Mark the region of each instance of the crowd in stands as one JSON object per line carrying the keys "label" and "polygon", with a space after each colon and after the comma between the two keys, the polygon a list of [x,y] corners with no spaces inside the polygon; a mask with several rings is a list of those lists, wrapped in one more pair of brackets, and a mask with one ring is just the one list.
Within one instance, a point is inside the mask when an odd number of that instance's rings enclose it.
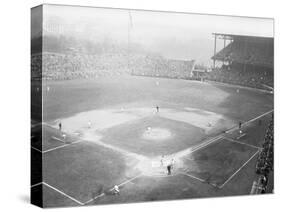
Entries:
{"label": "crowd in stands", "polygon": [[267,128],[266,133],[264,138],[264,142],[262,146],[262,149],[259,155],[256,165],[256,173],[259,174],[259,179],[258,184],[261,190],[261,193],[265,193],[267,188],[268,180],[268,176],[271,171],[273,171],[274,154],[273,149],[274,141],[273,116],[272,114],[272,118]]}
{"label": "crowd in stands", "polygon": [[36,75],[42,71],[42,75],[43,79],[60,80],[72,79],[83,78],[96,78],[104,76],[111,76],[125,74],[129,74],[128,67],[128,60],[125,55],[117,54],[101,54],[97,55],[79,54],[70,54],[48,53],[44,53],[42,54],[38,54],[32,55],[32,62],[31,60],[32,68],[32,76],[34,79]]}
{"label": "crowd in stands", "polygon": [[187,79],[190,75],[194,65],[195,61],[186,61],[166,59],[160,56],[150,55],[142,55],[132,54],[128,56],[127,54],[118,54],[114,53],[108,54],[99,54],[95,55],[91,54],[73,53],[69,54],[51,53],[46,52],[42,54],[33,54],[31,59],[32,75],[33,79],[40,77],[41,69],[43,79],[56,80],[61,80],[83,78],[95,78],[107,76],[127,75],[130,74],[134,75],[158,77],[179,78]]}
{"label": "crowd in stands", "polygon": [[224,48],[213,56],[212,59],[222,62],[223,64],[227,64],[208,73],[206,76],[206,79],[220,82],[233,84],[250,87],[263,89],[272,90],[273,86],[273,39],[268,38],[254,37],[241,37],[234,37],[234,40]]}
{"label": "crowd in stands", "polygon": [[195,61],[189,61],[179,60],[167,59],[160,56],[139,56],[135,59],[137,60],[132,60],[132,74],[135,75],[145,76],[158,77],[177,78],[186,79],[190,77],[195,63]]}
{"label": "crowd in stands", "polygon": [[272,90],[273,84],[273,71],[269,69],[258,67],[251,67],[247,66],[247,68],[242,67],[244,66],[229,68],[229,66],[222,66],[221,68],[212,70],[212,71],[207,73],[204,77],[208,80],[238,85],[262,89],[267,89]]}
{"label": "crowd in stands", "polygon": [[232,61],[230,62],[234,61],[238,63],[243,63],[255,65],[272,66],[273,62],[273,43],[263,42],[248,42],[236,40],[235,40],[219,52],[213,57],[219,60]]}
{"label": "crowd in stands", "polygon": [[40,80],[40,79],[42,75],[42,71],[41,73],[42,67],[42,58],[41,54],[33,54],[31,58],[31,78],[34,80]]}
{"label": "crowd in stands", "polygon": [[263,89],[272,90],[273,86],[273,70],[269,68],[260,66],[250,65],[235,63],[230,63],[219,68],[213,69],[212,71],[208,70],[204,67],[196,66],[194,60],[179,60],[167,59],[158,55],[140,54],[112,53],[89,54],[80,52],[64,53],[65,54],[45,52],[42,54],[32,54],[31,61],[32,79],[39,79],[41,78],[49,80],[61,80],[83,78],[96,78],[108,76],[131,75],[173,78],[196,80],[207,80],[256,88]]}

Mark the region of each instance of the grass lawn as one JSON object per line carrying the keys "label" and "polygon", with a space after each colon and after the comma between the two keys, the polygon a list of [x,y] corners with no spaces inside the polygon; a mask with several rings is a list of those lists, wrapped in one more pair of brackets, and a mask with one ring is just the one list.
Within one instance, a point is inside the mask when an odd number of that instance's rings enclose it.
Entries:
{"label": "grass lawn", "polygon": [[79,206],[79,204],[67,197],[49,187],[45,185],[43,185],[43,207],[64,207]]}
{"label": "grass lawn", "polygon": [[221,185],[237,170],[254,154],[258,151],[256,148],[251,147],[238,143],[231,142],[223,138],[208,146],[189,155],[183,160],[186,165],[186,171],[187,173],[202,179],[208,182],[213,183],[219,186]]}
{"label": "grass lawn", "polygon": [[[95,193],[99,187],[110,188],[116,184],[120,183],[133,176],[138,173],[131,172],[127,172],[127,168],[132,164],[127,163],[125,158],[121,155],[109,149],[85,141],[85,142],[75,144],[43,154],[43,181],[49,184],[71,196],[82,202],[85,202],[92,198],[93,193]],[[135,161],[130,158],[130,162],[132,163]]]}

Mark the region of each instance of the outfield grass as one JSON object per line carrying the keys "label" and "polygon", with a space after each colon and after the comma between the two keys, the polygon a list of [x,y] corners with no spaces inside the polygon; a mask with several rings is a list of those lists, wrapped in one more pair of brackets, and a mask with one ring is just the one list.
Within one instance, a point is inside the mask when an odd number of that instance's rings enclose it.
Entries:
{"label": "outfield grass", "polygon": [[[67,81],[47,81],[43,83],[43,121],[50,121],[61,118],[73,116],[74,114],[95,109],[103,109],[115,107],[154,107],[157,103],[160,107],[173,108],[178,108],[191,107],[213,112],[224,115],[233,120],[248,120],[272,109],[273,107],[273,95],[245,89],[239,89],[239,93],[236,92],[236,88],[219,85],[176,79],[155,78],[131,76],[123,77],[75,80]],[[155,85],[157,80],[160,86]],[[49,86],[49,91],[46,90]]]}

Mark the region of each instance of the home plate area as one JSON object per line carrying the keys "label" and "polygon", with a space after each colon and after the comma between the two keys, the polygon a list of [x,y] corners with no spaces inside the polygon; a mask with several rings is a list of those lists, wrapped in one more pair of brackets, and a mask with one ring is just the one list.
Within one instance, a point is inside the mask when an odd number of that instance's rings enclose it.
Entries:
{"label": "home plate area", "polygon": [[[62,119],[52,123],[51,127],[58,130],[59,123],[62,123],[62,130],[67,136],[66,140],[70,135],[77,140],[69,143],[62,143],[57,139],[58,147],[46,150],[43,155],[44,171],[44,186],[51,186],[61,193],[72,198],[81,205],[90,204],[102,204],[107,202],[134,202],[146,199],[163,199],[158,192],[169,192],[169,200],[174,191],[175,198],[182,198],[195,196],[199,198],[201,194],[196,195],[191,190],[200,184],[220,189],[232,179],[238,171],[252,159],[258,153],[259,149],[224,137],[227,129],[233,128],[234,122],[219,114],[192,108],[185,108],[181,110],[161,107],[159,111],[153,108],[122,108],[120,109],[96,110],[80,113],[72,117]],[[110,195],[116,184],[120,190],[121,196]],[[62,139],[57,134],[56,138]]]}

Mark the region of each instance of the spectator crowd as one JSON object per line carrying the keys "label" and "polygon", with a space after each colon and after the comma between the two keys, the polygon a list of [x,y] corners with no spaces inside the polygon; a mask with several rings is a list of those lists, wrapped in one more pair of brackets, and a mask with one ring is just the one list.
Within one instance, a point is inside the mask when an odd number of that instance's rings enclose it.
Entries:
{"label": "spectator crowd", "polygon": [[242,65],[239,69],[238,67],[233,68],[229,68],[225,66],[221,66],[223,67],[219,69],[215,69],[205,75],[207,80],[238,85],[255,88],[264,89],[268,89],[269,87],[273,87],[273,71],[271,70],[255,67],[257,68],[251,68],[245,69]]}
{"label": "spectator crowd", "polygon": [[31,62],[31,71],[33,79],[37,77],[42,71],[42,78],[48,80],[64,80],[82,78],[96,78],[104,76],[111,76],[125,74],[129,74],[128,67],[128,61],[126,55],[118,54],[101,54],[97,55],[79,54],[74,53],[72,54],[46,53],[38,54],[32,55]]}
{"label": "spectator crowd", "polygon": [[166,59],[160,56],[151,55],[125,54],[117,54],[115,53],[91,55],[92,54],[74,53],[69,54],[51,53],[46,52],[42,54],[33,54],[31,58],[31,62],[32,78],[35,79],[40,77],[42,71],[42,78],[48,80],[62,80],[82,78],[95,78],[107,76],[114,76],[128,74],[143,76],[159,77],[178,78],[188,79],[190,77],[195,61],[187,61]]}
{"label": "spectator crowd", "polygon": [[259,188],[261,193],[266,193],[267,188],[268,184],[268,178],[269,174],[273,171],[274,155],[274,147],[273,149],[274,143],[274,138],[273,119],[273,115],[272,118],[267,128],[266,133],[264,138],[264,142],[256,163],[256,172],[259,176],[258,183]]}

